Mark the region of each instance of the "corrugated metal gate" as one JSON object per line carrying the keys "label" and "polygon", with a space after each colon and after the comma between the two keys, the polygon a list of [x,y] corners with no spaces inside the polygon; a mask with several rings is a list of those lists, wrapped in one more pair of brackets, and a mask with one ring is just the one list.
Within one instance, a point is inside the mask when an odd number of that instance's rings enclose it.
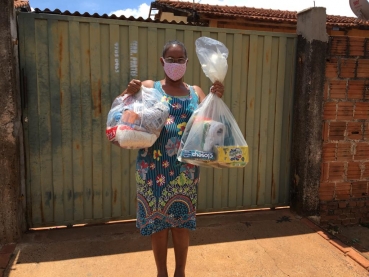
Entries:
{"label": "corrugated metal gate", "polygon": [[205,212],[289,205],[289,170],[291,131],[291,117],[295,67],[296,35],[222,29],[142,22],[29,13],[20,13],[19,19],[20,61],[22,79],[27,179],[27,213],[30,227],[73,224],[135,218],[135,163],[136,151],[122,150],[108,142],[105,136],[106,117],[113,99],[121,92],[132,78],[157,80],[163,77],[163,71],[158,61],[164,43],[172,38],[183,41],[188,48],[189,64],[184,80],[190,84],[199,84],[206,92],[210,86],[210,81],[202,72],[195,52],[194,41],[201,36],[207,36],[222,41],[231,52],[228,59],[229,69],[226,78],[224,100],[232,111],[250,147],[250,162],[245,169],[202,169],[199,189],[198,212]]}

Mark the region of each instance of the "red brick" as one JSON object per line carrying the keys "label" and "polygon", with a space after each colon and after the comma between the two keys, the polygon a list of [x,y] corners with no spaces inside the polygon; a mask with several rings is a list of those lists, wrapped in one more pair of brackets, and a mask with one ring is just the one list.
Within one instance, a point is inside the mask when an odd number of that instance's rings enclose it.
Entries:
{"label": "red brick", "polygon": [[366,81],[366,85],[363,92],[363,96],[364,100],[368,100],[369,98],[369,83],[368,85],[369,81],[367,79]]}
{"label": "red brick", "polygon": [[335,36],[331,38],[331,41],[330,54],[334,56],[345,56],[349,53],[347,53],[347,49],[349,49],[348,44],[349,46],[349,37],[345,36]]}
{"label": "red brick", "polygon": [[351,102],[338,102],[337,107],[337,120],[351,120],[353,119],[354,111],[354,104]]}
{"label": "red brick", "polygon": [[346,179],[345,178],[345,163],[343,162],[331,162],[329,165],[329,175],[328,180],[332,181],[333,180],[337,180],[337,181]]}
{"label": "red brick", "polygon": [[348,122],[347,125],[347,138],[353,140],[359,140],[363,139],[363,124],[360,122]]}
{"label": "red brick", "polygon": [[339,69],[340,69],[339,76],[341,78],[355,78],[355,71],[357,64],[357,63],[356,59],[341,59]]}
{"label": "red brick", "polygon": [[360,143],[356,143],[354,154],[354,160],[368,160],[369,158],[369,143],[367,142],[358,142]]}
{"label": "red brick", "polygon": [[348,162],[347,173],[347,179],[352,180],[360,180],[361,178],[361,163],[359,162]]}
{"label": "red brick", "polygon": [[[337,183],[336,185],[335,192],[335,196],[336,200],[346,200],[350,199],[351,195],[351,183],[346,182],[344,183]],[[344,208],[348,205],[347,204],[346,202],[339,202],[339,208]]]}
{"label": "red brick", "polygon": [[330,99],[346,99],[347,82],[346,81],[336,80],[331,80],[330,83],[329,89],[329,93]]}
{"label": "red brick", "polygon": [[362,174],[362,178],[369,178],[369,162],[364,162],[362,165],[363,170]]}
{"label": "red brick", "polygon": [[369,118],[369,103],[367,102],[357,102],[354,109],[354,119],[361,119],[368,120]]}
{"label": "red brick", "polygon": [[323,162],[326,161],[335,161],[336,157],[336,151],[337,143],[324,143],[323,145],[323,149],[322,156]]}
{"label": "red brick", "polygon": [[316,233],[318,234],[323,238],[327,240],[329,240],[333,238],[329,233],[322,231],[317,231]]}
{"label": "red brick", "polygon": [[326,70],[325,74],[327,78],[334,78],[338,77],[338,60],[334,58],[333,58],[329,60],[331,61],[326,62]]}
{"label": "red brick", "polygon": [[320,179],[322,182],[328,179],[329,169],[329,163],[322,163],[321,166],[321,179]]}
{"label": "red brick", "polygon": [[324,122],[323,127],[323,141],[328,141],[329,137],[329,122]]}
{"label": "red brick", "polygon": [[351,195],[349,189],[348,191],[338,190],[335,193],[335,200],[347,200],[351,198]]}
{"label": "red brick", "polygon": [[357,206],[357,202],[355,201],[351,201],[348,203],[348,207],[353,208],[351,207],[356,207]]}
{"label": "red brick", "polygon": [[[342,219],[347,219],[347,215],[345,214],[340,214],[339,217],[339,219],[344,220]],[[341,210],[341,212],[342,212],[342,211]]]}
{"label": "red brick", "polygon": [[363,99],[364,97],[364,92],[366,89],[367,80],[349,80],[348,83],[348,87],[347,98],[350,99]]}
{"label": "red brick", "polygon": [[352,147],[351,143],[338,143],[337,146],[337,154],[336,152],[337,161],[345,161],[352,160],[352,154],[353,154],[351,149]]}
{"label": "red brick", "polygon": [[359,181],[357,182],[353,182],[352,185],[352,197],[355,198],[359,198],[365,196],[367,196],[368,190],[368,186],[366,181]]}
{"label": "red brick", "polygon": [[369,268],[369,260],[367,259],[359,253],[357,251],[353,250],[347,253],[347,255],[358,263],[363,267],[367,269]]}
{"label": "red brick", "polygon": [[337,103],[335,102],[326,102],[324,105],[324,110],[323,115],[324,113],[324,119],[327,120],[336,120],[337,108]]}
{"label": "red brick", "polygon": [[337,239],[332,239],[328,241],[330,242],[330,243],[342,252],[345,253],[346,253],[352,250],[352,248],[346,245],[341,241]]}
{"label": "red brick", "polygon": [[329,201],[334,200],[334,196],[333,193],[327,192],[320,192],[319,195],[319,199],[322,201]]}
{"label": "red brick", "polygon": [[327,183],[321,183],[319,188],[319,192],[329,192],[333,194],[335,190],[335,183],[329,182],[325,182]]}
{"label": "red brick", "polygon": [[344,212],[342,210],[338,209],[339,210],[334,210],[334,214],[339,215],[340,215]]}
{"label": "red brick", "polygon": [[364,123],[363,126],[364,140],[369,140],[369,123]]}
{"label": "red brick", "polygon": [[365,207],[365,202],[361,201],[357,201],[357,206],[360,207]]}
{"label": "red brick", "polygon": [[367,59],[358,59],[357,68],[357,78],[369,78],[369,60]]}
{"label": "red brick", "polygon": [[346,129],[346,122],[330,122],[329,127],[329,140],[344,140],[345,133]]}
{"label": "red brick", "polygon": [[338,202],[336,201],[332,201],[327,204],[329,205],[327,205],[329,210],[333,210],[338,208]]}
{"label": "red brick", "polygon": [[352,226],[353,225],[350,220],[351,219],[345,219],[341,221],[341,224],[345,226]]}
{"label": "red brick", "polygon": [[349,53],[350,56],[364,56],[365,46],[365,38],[361,38],[357,37],[353,38],[354,37],[350,37],[349,44],[350,44],[349,47],[350,52]]}
{"label": "red brick", "polygon": [[324,203],[321,203],[320,206],[320,210],[321,212],[329,210],[328,209],[328,205]]}

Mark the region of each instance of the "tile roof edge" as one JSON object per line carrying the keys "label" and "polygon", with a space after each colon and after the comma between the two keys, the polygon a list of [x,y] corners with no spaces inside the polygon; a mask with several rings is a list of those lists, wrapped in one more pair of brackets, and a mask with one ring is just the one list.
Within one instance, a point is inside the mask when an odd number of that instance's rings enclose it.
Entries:
{"label": "tile roof edge", "polygon": [[[51,10],[47,8],[43,10],[42,10],[38,8],[34,8],[34,10],[32,13],[41,14],[50,14],[59,15],[72,16],[83,17],[100,18],[118,20],[124,20],[142,22],[162,23],[166,24],[181,25],[195,26],[194,24],[187,22],[187,23],[182,21],[178,22],[174,20],[171,21],[165,20],[160,21],[159,19],[155,19],[147,18],[145,19],[141,17],[136,18],[132,16],[128,17],[124,16],[125,15],[118,16],[114,14],[110,15],[106,14],[101,15],[97,13],[91,14],[87,12],[81,13],[77,11],[73,12],[73,13],[68,10],[62,11],[58,9]],[[31,12],[20,11],[26,13],[31,13]]]}

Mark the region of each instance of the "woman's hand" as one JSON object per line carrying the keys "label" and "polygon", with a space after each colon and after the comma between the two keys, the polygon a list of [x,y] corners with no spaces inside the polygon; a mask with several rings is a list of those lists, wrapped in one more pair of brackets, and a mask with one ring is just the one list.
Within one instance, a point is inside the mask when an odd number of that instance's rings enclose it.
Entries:
{"label": "woman's hand", "polygon": [[142,82],[140,80],[136,80],[134,79],[130,81],[126,89],[121,95],[122,97],[124,94],[128,94],[132,95],[137,93],[140,89],[142,85]]}
{"label": "woman's hand", "polygon": [[222,98],[224,91],[224,87],[222,83],[218,81],[215,81],[212,86],[210,90],[211,92],[215,94],[220,98]]}

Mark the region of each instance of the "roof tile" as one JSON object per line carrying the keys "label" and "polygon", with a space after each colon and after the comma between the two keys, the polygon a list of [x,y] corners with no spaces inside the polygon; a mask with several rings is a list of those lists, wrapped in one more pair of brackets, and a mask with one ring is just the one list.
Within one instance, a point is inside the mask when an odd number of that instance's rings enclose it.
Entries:
{"label": "roof tile", "polygon": [[[224,6],[184,2],[165,0],[158,0],[152,3],[152,6],[157,8],[164,7],[170,9],[186,10],[190,12],[195,11],[200,15],[234,18],[242,18],[250,20],[258,20],[266,22],[276,22],[297,23],[297,11],[289,11],[266,9],[236,6]],[[350,17],[331,15],[327,15],[327,25],[345,27],[350,27],[369,26],[369,21],[362,20],[355,17]]]}
{"label": "roof tile", "polygon": [[27,0],[14,0],[14,8],[28,8],[30,9],[29,1]]}

